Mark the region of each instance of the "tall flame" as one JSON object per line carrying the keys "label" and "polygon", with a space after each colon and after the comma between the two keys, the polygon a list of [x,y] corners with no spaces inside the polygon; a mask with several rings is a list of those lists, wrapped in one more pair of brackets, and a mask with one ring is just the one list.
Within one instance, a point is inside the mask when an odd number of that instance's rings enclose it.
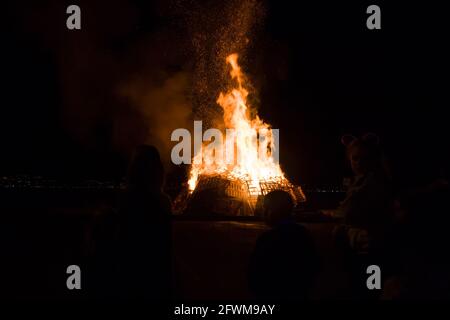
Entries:
{"label": "tall flame", "polygon": [[[195,189],[199,175],[206,174],[224,174],[232,178],[246,180],[249,184],[252,195],[256,195],[260,194],[260,181],[287,181],[277,161],[275,161],[274,155],[275,139],[269,126],[256,115],[254,119],[250,119],[249,106],[247,99],[249,92],[244,86],[245,77],[238,64],[238,54],[234,53],[226,57],[226,61],[231,67],[230,76],[236,83],[235,87],[225,93],[221,92],[216,102],[222,107],[224,124],[227,129],[234,129],[236,134],[233,146],[227,145],[235,149],[236,159],[231,164],[214,162],[211,154],[203,152],[204,146],[194,157],[193,162],[188,183],[190,192]],[[255,135],[259,132],[265,133],[266,145],[262,146],[258,144],[258,140]],[[263,149],[264,157],[261,157],[261,150]]]}

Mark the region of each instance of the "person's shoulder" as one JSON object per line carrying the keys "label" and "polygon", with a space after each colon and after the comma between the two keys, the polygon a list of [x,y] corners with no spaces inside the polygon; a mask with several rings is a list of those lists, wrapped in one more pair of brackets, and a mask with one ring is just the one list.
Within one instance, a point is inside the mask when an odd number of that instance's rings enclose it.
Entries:
{"label": "person's shoulder", "polygon": [[259,235],[257,239],[257,243],[258,245],[262,245],[266,243],[271,241],[274,237],[276,237],[277,232],[278,231],[273,228],[269,228],[271,229],[266,230]]}
{"label": "person's shoulder", "polygon": [[287,238],[286,237],[292,241],[296,242],[301,241],[301,242],[305,241],[311,237],[311,235],[309,231],[306,227],[301,224],[296,222],[292,222],[285,225],[280,228],[279,233],[281,235],[283,235],[283,238]]}

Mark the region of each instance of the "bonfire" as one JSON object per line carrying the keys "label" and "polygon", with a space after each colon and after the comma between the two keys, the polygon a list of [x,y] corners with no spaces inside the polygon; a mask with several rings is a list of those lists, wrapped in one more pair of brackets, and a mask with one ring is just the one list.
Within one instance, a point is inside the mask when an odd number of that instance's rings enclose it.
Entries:
{"label": "bonfire", "polygon": [[[214,154],[204,152],[205,148],[203,146],[193,158],[188,184],[189,192],[192,195],[201,191],[216,189],[221,189],[220,195],[249,202],[250,210],[255,209],[258,199],[273,190],[280,189],[288,191],[292,196],[296,204],[305,201],[305,197],[300,187],[289,182],[282,170],[278,161],[278,136],[268,123],[264,122],[250,105],[247,99],[249,92],[245,84],[246,78],[238,63],[238,54],[234,53],[225,58],[231,69],[230,74],[233,85],[227,92],[221,92],[217,99],[217,103],[223,110],[223,124],[227,129],[233,129],[237,134],[232,144],[225,144],[224,148],[233,148],[235,158],[231,161],[215,161],[209,158],[214,156]],[[261,132],[264,132],[264,139],[258,139]]]}

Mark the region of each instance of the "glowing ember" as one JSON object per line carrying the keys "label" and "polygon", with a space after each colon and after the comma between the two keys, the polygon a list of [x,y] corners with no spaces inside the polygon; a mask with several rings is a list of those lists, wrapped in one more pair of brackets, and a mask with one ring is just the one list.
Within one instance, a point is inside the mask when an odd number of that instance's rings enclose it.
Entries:
{"label": "glowing ember", "polygon": [[[221,92],[216,102],[222,107],[224,113],[223,118],[226,129],[235,129],[236,135],[231,144],[227,142],[224,148],[234,148],[236,156],[231,162],[213,160],[214,154],[205,152],[205,146],[194,156],[188,183],[190,193],[194,190],[200,175],[223,175],[230,179],[245,181],[249,187],[250,195],[255,196],[261,194],[261,185],[273,182],[291,185],[284,175],[276,158],[275,146],[277,148],[276,137],[269,125],[261,120],[257,115],[250,120],[249,106],[247,100],[248,92],[244,85],[244,76],[238,64],[238,55],[235,53],[228,56],[226,61],[231,67],[231,77],[237,85],[226,93]],[[260,136],[262,131],[264,135],[264,142],[257,138],[258,132]]]}

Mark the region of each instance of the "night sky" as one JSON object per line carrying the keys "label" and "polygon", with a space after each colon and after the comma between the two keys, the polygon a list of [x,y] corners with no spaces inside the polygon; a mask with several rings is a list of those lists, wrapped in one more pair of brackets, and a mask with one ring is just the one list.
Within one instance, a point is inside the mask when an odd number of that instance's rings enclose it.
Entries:
{"label": "night sky", "polygon": [[[338,140],[343,133],[360,134],[373,131],[378,134],[393,165],[395,174],[403,184],[413,183],[440,175],[448,175],[447,110],[448,106],[448,34],[443,8],[428,3],[400,5],[378,3],[382,13],[382,30],[366,29],[366,9],[372,2],[356,4],[338,2],[266,1],[261,3],[265,13],[252,33],[249,49],[243,61],[243,67],[259,92],[259,112],[263,119],[280,129],[281,161],[288,176],[298,183],[339,183],[346,172],[343,149]],[[135,145],[160,137],[154,133],[164,120],[157,111],[145,110],[149,118],[142,117],[142,110],[134,106],[144,94],[146,80],[150,92],[169,83],[168,93],[146,96],[172,99],[169,79],[177,79],[188,87],[195,75],[196,51],[191,48],[189,22],[183,10],[207,12],[216,6],[213,1],[11,1],[2,12],[3,25],[1,58],[2,100],[0,115],[0,174],[26,173],[62,177],[116,178],[123,175],[130,152]],[[70,32],[66,27],[66,6],[77,3],[82,9],[82,30]],[[184,88],[175,92],[179,103],[188,105],[192,98],[192,89],[183,98]],[[210,30],[204,26],[205,38]]]}

